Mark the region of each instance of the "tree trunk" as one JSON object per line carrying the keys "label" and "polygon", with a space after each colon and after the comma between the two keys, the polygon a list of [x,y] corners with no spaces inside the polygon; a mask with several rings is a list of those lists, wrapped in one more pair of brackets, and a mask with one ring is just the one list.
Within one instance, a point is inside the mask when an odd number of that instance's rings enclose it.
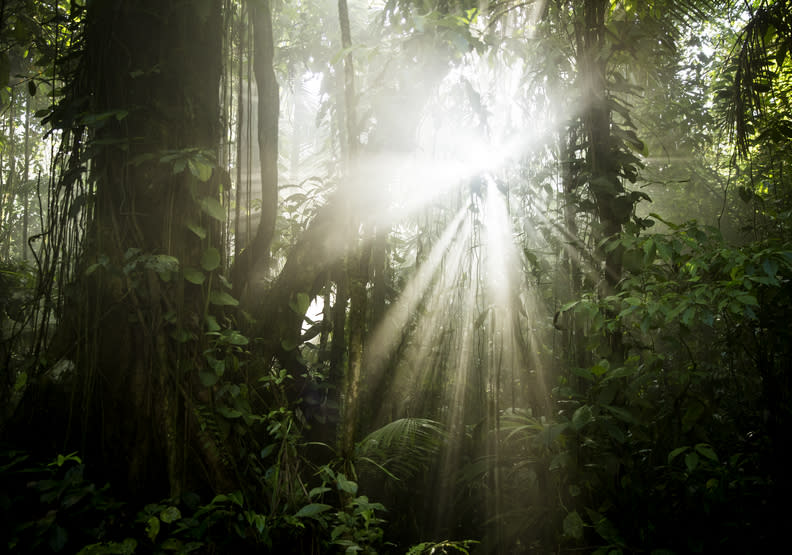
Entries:
{"label": "tree trunk", "polygon": [[23,214],[22,231],[21,252],[22,260],[26,261],[28,257],[29,215],[29,198],[30,194],[29,187],[29,179],[31,154],[30,149],[30,119],[31,115],[30,106],[30,101],[29,97],[26,104],[25,119],[24,154],[23,187]]}
{"label": "tree trunk", "polygon": [[[607,68],[606,37],[606,17],[610,4],[608,0],[584,0],[582,22],[578,18],[576,27],[579,68],[585,105],[582,116],[584,132],[587,140],[586,155],[586,168],[589,174],[589,187],[595,201],[598,220],[597,244],[602,244],[602,240],[619,234],[625,221],[625,211],[622,207],[624,188],[620,180],[616,145],[611,133],[611,114],[606,83]],[[599,254],[604,264],[604,276],[599,294],[605,297],[613,294],[622,274],[622,248],[609,249],[601,248]],[[609,340],[615,361],[624,357],[620,330],[610,333]]]}
{"label": "tree trunk", "polygon": [[[10,246],[12,235],[12,222],[14,207],[14,201],[16,194],[16,143],[14,139],[16,118],[14,109],[16,105],[15,98],[15,94],[12,92],[11,100],[9,109],[8,128],[8,137],[11,137],[9,148],[9,167],[8,176],[5,182],[5,190],[3,190],[2,183],[0,183],[0,194],[2,194],[0,201],[0,251],[4,260],[8,260],[10,253]],[[2,168],[2,164],[0,164],[0,172]]]}
{"label": "tree trunk", "polygon": [[388,245],[389,227],[383,223],[378,223],[376,229],[372,251],[373,279],[370,325],[370,329],[375,329],[378,324],[382,321],[386,311],[387,294],[389,285]]}
{"label": "tree trunk", "polygon": [[[565,272],[565,277],[568,284],[568,290],[564,292],[563,302],[579,298],[581,291],[583,278],[580,260],[583,246],[578,237],[577,214],[577,183],[579,161],[575,159],[574,154],[577,138],[578,126],[571,122],[564,136],[560,136],[560,155],[562,167],[561,171],[564,203],[564,227],[570,247],[564,255],[565,260],[562,266]],[[562,327],[564,338],[563,344],[568,351],[568,363],[580,367],[586,367],[588,364],[583,325],[580,318],[574,314],[570,314],[570,322]],[[580,384],[580,378],[569,376]]]}
{"label": "tree trunk", "polygon": [[[214,269],[203,257],[218,250],[223,211],[219,201],[219,171],[212,171],[220,136],[218,94],[221,72],[222,18],[220,0],[186,3],[175,0],[109,0],[92,3],[87,13],[86,42],[82,76],[75,84],[74,97],[91,96],[90,112],[104,123],[94,128],[90,175],[96,190],[94,218],[84,243],[83,278],[77,277],[81,294],[67,307],[61,327],[61,351],[75,362],[78,406],[73,406],[72,430],[79,430],[83,450],[99,458],[109,474],[138,496],[153,491],[179,496],[189,481],[193,487],[207,482],[216,490],[232,486],[216,452],[201,435],[193,418],[200,400],[209,398],[196,379],[205,362],[203,352],[207,347],[203,327]],[[183,269],[203,269],[207,281],[198,286],[183,279]]]}
{"label": "tree trunk", "polygon": [[259,3],[250,1],[248,5],[253,23],[254,43],[254,61],[253,65],[258,93],[258,130],[257,135],[259,151],[261,186],[261,215],[255,236],[246,249],[239,254],[235,263],[234,275],[235,291],[241,297],[258,298],[263,291],[263,284],[270,265],[270,247],[275,229],[278,201],[278,138],[279,90],[273,67],[274,48],[271,4],[269,0]]}
{"label": "tree trunk", "polygon": [[346,259],[350,300],[350,308],[346,374],[340,447],[342,456],[349,458],[352,454],[358,425],[359,405],[361,393],[363,358],[363,342],[366,328],[368,263],[360,243],[360,232],[362,208],[357,203],[359,179],[357,173],[359,142],[356,107],[354,69],[352,55],[349,51],[352,45],[348,6],[346,0],[338,0],[338,7],[342,44],[342,48],[348,51],[344,59],[344,99],[346,122],[348,154],[348,180],[344,192],[346,213],[345,218],[348,232],[346,243],[348,247]]}

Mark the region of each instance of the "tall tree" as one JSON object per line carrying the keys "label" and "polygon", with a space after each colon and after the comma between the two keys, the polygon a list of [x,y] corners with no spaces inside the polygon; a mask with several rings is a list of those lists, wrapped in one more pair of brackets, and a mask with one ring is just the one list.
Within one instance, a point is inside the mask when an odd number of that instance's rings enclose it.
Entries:
{"label": "tall tree", "polygon": [[268,273],[270,262],[270,245],[274,236],[278,201],[278,145],[279,89],[273,66],[274,45],[272,19],[272,6],[269,0],[261,2],[248,2],[250,17],[252,21],[254,49],[253,56],[253,66],[257,88],[257,137],[259,153],[261,190],[261,214],[253,240],[235,259],[233,272],[234,290],[238,296],[247,295],[253,300],[263,292],[263,283]]}
{"label": "tall tree", "polygon": [[[190,477],[220,487],[228,484],[227,474],[210,442],[197,440],[200,433],[195,418],[197,403],[209,401],[198,383],[198,372],[206,366],[204,324],[211,308],[225,299],[214,274],[220,266],[220,221],[224,215],[219,199],[219,175],[214,162],[220,134],[218,91],[221,73],[222,12],[220,0],[185,3],[174,0],[115,0],[90,4],[85,21],[85,47],[80,70],[60,110],[63,118],[70,107],[81,106],[87,115],[73,121],[72,133],[79,139],[84,132],[89,144],[83,155],[91,162],[89,174],[95,193],[77,275],[77,292],[66,305],[57,346],[60,356],[73,360],[75,400],[70,412],[70,432],[87,452],[96,454],[113,475],[141,492],[152,486],[179,495]],[[71,178],[81,170],[79,156],[72,156]],[[188,469],[203,467],[208,476],[197,476]],[[195,456],[202,464],[190,463]]]}

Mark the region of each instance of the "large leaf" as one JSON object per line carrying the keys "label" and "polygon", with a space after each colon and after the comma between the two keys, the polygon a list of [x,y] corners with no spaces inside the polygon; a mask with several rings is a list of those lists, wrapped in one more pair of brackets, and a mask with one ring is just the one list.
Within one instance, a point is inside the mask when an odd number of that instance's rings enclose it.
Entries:
{"label": "large leaf", "polygon": [[197,269],[193,268],[184,268],[184,278],[191,283],[198,285],[200,285],[204,282],[206,278],[205,274],[201,271]]}
{"label": "large leaf", "polygon": [[221,291],[211,291],[209,297],[210,303],[215,305],[224,306],[236,306],[240,303],[236,299],[229,294],[225,292]]}
{"label": "large leaf", "polygon": [[577,511],[573,511],[568,513],[563,522],[563,529],[564,535],[574,539],[583,539],[584,523]]}
{"label": "large leaf", "polygon": [[209,247],[203,252],[201,260],[201,265],[204,270],[208,271],[212,271],[219,267],[221,261],[221,257],[219,252],[217,248],[213,247]]}
{"label": "large leaf", "polygon": [[343,491],[352,495],[356,495],[358,487],[356,483],[350,480],[348,480],[344,474],[337,474],[336,481],[339,489]]}
{"label": "large leaf", "polygon": [[357,446],[357,455],[360,460],[370,459],[377,466],[381,466],[400,479],[407,479],[427,467],[436,455],[446,436],[445,431],[440,423],[429,419],[417,418],[402,418],[389,423],[367,435]]}
{"label": "large leaf", "polygon": [[295,517],[301,518],[305,517],[310,518],[314,518],[321,513],[326,511],[332,508],[332,506],[326,504],[316,503],[311,503],[301,508],[295,515]]}
{"label": "large leaf", "polygon": [[225,210],[218,200],[212,197],[206,197],[200,200],[201,208],[206,214],[219,221],[224,221],[226,216]]}
{"label": "large leaf", "polygon": [[593,419],[591,408],[589,405],[583,405],[577,409],[574,413],[572,417],[572,426],[574,429],[579,431],[581,429]]}

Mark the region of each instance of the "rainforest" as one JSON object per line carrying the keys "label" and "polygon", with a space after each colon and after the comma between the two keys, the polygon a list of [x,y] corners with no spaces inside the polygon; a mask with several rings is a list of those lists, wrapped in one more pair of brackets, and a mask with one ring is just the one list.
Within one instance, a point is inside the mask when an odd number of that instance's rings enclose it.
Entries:
{"label": "rainforest", "polygon": [[213,554],[276,553],[491,554],[766,553],[783,551],[792,495],[792,83],[792,0],[1,0],[0,5],[0,552],[26,554]]}

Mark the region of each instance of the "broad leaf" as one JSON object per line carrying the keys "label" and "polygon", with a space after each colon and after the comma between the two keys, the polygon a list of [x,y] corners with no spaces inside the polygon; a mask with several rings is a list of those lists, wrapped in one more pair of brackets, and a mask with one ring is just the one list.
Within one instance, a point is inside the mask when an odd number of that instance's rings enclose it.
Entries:
{"label": "broad leaf", "polygon": [[214,247],[209,247],[203,252],[201,260],[201,266],[204,270],[208,271],[212,271],[219,267],[221,259],[221,256],[218,250]]}
{"label": "broad leaf", "polygon": [[573,511],[568,513],[563,522],[563,532],[565,536],[575,539],[583,539],[584,523],[577,511]]}
{"label": "broad leaf", "polygon": [[209,216],[221,222],[225,220],[226,216],[225,210],[218,200],[213,197],[206,197],[200,200],[201,209]]}
{"label": "broad leaf", "polygon": [[239,301],[229,294],[225,292],[219,291],[212,291],[209,296],[210,303],[215,305],[222,306],[238,306]]}
{"label": "broad leaf", "polygon": [[301,508],[295,515],[295,517],[300,518],[314,518],[318,515],[332,508],[330,505],[318,503],[311,503]]}
{"label": "broad leaf", "polygon": [[193,268],[184,268],[184,278],[189,282],[197,285],[201,285],[205,281],[206,277],[204,273],[200,270]]}

